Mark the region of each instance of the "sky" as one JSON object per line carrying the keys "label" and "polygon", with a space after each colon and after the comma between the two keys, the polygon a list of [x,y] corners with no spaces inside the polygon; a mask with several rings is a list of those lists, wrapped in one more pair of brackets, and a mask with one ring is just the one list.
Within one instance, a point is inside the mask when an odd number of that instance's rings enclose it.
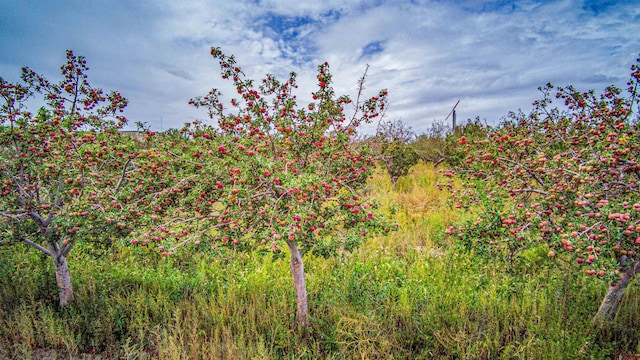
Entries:
{"label": "sky", "polygon": [[[212,88],[219,88],[231,97],[234,93],[221,78],[218,66],[210,54],[211,47],[220,47],[227,55],[234,55],[247,76],[260,81],[268,72],[285,81],[292,70],[298,74],[298,97],[302,106],[311,101],[311,92],[317,89],[316,70],[319,63],[329,62],[337,94],[356,95],[358,79],[369,65],[365,95],[375,95],[379,89],[389,89],[389,106],[385,120],[401,120],[417,134],[427,132],[434,121],[443,121],[458,100],[457,113],[458,122],[478,118],[490,124],[496,124],[511,111],[531,111],[533,102],[542,95],[537,88],[549,82],[559,86],[573,85],[579,89],[601,91],[611,84],[625,89],[632,65],[640,52],[640,0],[450,0],[198,0],[194,1],[162,0],[0,0],[0,75],[7,81],[18,81],[21,67],[26,66],[57,81],[67,48],[85,57],[89,66],[89,82],[96,87],[120,92],[130,101],[125,114],[133,130],[135,122],[141,122],[158,131],[181,127],[185,122],[208,119],[206,111],[187,105],[190,98],[205,94]],[[376,124],[361,129],[365,133],[372,132]]]}

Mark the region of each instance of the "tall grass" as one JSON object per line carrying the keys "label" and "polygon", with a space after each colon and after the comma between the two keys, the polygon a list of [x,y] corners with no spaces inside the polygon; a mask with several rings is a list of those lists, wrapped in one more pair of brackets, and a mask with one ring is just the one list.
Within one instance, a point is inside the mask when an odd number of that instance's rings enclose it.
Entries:
{"label": "tall grass", "polygon": [[399,230],[387,236],[370,239],[356,252],[329,258],[305,258],[312,324],[311,334],[298,334],[294,327],[295,302],[287,259],[275,259],[268,255],[213,251],[195,252],[186,250],[168,259],[143,249],[118,245],[106,251],[95,244],[82,244],[72,253],[70,263],[77,299],[69,309],[60,310],[55,301],[56,288],[49,260],[23,246],[0,247],[0,358],[27,359],[45,349],[59,358],[130,359],[384,359],[543,359],[606,358],[615,354],[639,354],[640,310],[638,286],[631,286],[617,319],[617,326],[602,334],[592,330],[591,319],[607,286],[543,256],[528,255],[512,266],[483,261],[440,236],[445,226],[462,215],[446,206],[445,194],[437,190],[438,174],[430,167],[420,163],[407,178],[399,179],[395,192],[382,172],[372,180],[375,195],[398,220]]}

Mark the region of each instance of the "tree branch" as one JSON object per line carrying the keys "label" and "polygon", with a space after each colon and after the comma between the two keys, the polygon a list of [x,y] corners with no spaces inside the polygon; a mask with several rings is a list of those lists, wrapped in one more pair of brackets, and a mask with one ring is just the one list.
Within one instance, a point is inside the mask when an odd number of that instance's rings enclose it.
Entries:
{"label": "tree branch", "polygon": [[70,241],[70,242],[63,246],[61,253],[62,256],[66,257],[71,250],[75,244],[75,241]]}
{"label": "tree branch", "polygon": [[367,76],[368,68],[369,70],[369,65],[367,64],[364,72],[360,79],[358,81],[358,91],[356,99],[354,106],[355,110],[353,115],[349,122],[349,127],[348,125],[349,128],[356,118],[359,109],[360,101],[364,88],[364,84]]}
{"label": "tree branch", "polygon": [[50,256],[52,255],[50,251],[37,244],[26,238],[22,238],[23,242],[32,247],[40,251],[45,254]]}
{"label": "tree branch", "polygon": [[543,195],[548,195],[548,192],[536,189],[533,189],[530,188],[526,189],[519,189],[511,190],[515,193],[535,193]]}
{"label": "tree branch", "polygon": [[122,174],[114,190],[114,194],[118,192],[126,176],[126,170],[128,166],[131,162],[131,158],[130,160],[129,158],[123,167]]}

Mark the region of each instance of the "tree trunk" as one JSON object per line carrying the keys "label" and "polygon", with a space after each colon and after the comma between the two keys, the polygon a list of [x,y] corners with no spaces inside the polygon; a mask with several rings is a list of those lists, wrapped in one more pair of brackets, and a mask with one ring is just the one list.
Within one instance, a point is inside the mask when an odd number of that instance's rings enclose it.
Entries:
{"label": "tree trunk", "polygon": [[308,310],[307,293],[304,275],[304,268],[301,254],[294,241],[287,241],[287,244],[290,250],[291,260],[291,272],[295,289],[296,297],[296,316],[295,318],[297,326],[305,329],[310,327],[308,316]]}
{"label": "tree trunk", "polygon": [[620,304],[625,293],[628,285],[635,276],[636,272],[640,266],[640,262],[636,262],[620,273],[621,275],[619,282],[611,284],[594,318],[594,324],[599,328],[606,327],[607,324],[613,322],[614,319]]}
{"label": "tree trunk", "polygon": [[67,261],[65,255],[59,255],[55,252],[51,254],[51,256],[54,263],[56,280],[59,290],[59,304],[61,308],[67,307],[74,297],[71,279]]}
{"label": "tree trunk", "polygon": [[[60,248],[55,240],[48,241],[46,248],[34,242],[27,238],[23,238],[23,240],[26,244],[47,255],[52,259],[54,266],[57,285],[59,289],[59,304],[62,308],[67,307],[74,297],[70,273],[67,261],[66,256],[73,246],[73,242],[67,246]],[[43,235],[47,236],[49,232],[45,226],[42,231]]]}

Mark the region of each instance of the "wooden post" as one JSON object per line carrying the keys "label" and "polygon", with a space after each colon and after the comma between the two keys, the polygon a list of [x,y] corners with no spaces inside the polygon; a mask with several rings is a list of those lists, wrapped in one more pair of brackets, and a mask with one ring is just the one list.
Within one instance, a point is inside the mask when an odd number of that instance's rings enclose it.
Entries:
{"label": "wooden post", "polygon": [[455,108],[452,112],[452,133],[454,133],[455,135],[456,129],[456,113]]}

